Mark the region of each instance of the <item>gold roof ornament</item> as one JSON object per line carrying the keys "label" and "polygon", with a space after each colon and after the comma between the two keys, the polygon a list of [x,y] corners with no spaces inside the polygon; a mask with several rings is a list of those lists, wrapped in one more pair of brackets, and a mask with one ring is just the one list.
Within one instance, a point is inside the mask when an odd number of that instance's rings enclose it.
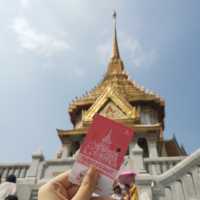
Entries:
{"label": "gold roof ornament", "polygon": [[[90,119],[94,115],[96,110],[100,109],[96,101],[104,94],[108,91],[108,88],[112,88],[116,94],[113,96],[120,96],[121,99],[124,99],[123,104],[125,105],[122,110],[126,110],[126,115],[129,111],[128,115],[133,119],[135,114],[134,108],[130,113],[130,107],[139,102],[152,103],[152,102],[157,105],[157,106],[164,119],[164,110],[165,102],[161,97],[154,93],[147,90],[142,86],[140,86],[134,81],[130,80],[128,75],[124,69],[123,61],[121,60],[120,55],[117,37],[116,18],[116,11],[113,14],[114,31],[113,31],[112,54],[104,77],[102,81],[90,91],[83,96],[74,100],[69,106],[68,110],[72,123],[75,124],[77,118],[80,113],[84,113],[85,119],[86,120]],[[96,104],[95,106],[92,104]],[[115,99],[119,98],[112,98]]]}
{"label": "gold roof ornament", "polygon": [[124,69],[124,66],[122,60],[120,58],[120,54],[118,44],[117,36],[116,19],[117,16],[116,11],[114,11],[113,16],[113,36],[112,49],[112,53],[111,58],[109,63],[108,68],[106,75],[108,76],[114,74],[118,74],[123,73]]}
{"label": "gold roof ornament", "polygon": [[105,90],[97,99],[94,103],[88,110],[88,111],[84,113],[83,117],[83,121],[92,121],[93,118],[95,114],[97,114],[105,105],[111,101],[124,113],[124,116],[122,118],[120,115],[120,118],[129,119],[135,119],[136,117],[136,111],[135,107],[133,107],[122,97],[124,96],[119,95],[115,89],[114,87],[110,87],[110,86],[105,89]]}
{"label": "gold roof ornament", "polygon": [[117,16],[116,11],[114,11],[113,16],[114,29],[113,38],[112,53],[111,59],[114,60],[120,59],[120,55],[118,45],[117,37],[116,22],[116,18]]}

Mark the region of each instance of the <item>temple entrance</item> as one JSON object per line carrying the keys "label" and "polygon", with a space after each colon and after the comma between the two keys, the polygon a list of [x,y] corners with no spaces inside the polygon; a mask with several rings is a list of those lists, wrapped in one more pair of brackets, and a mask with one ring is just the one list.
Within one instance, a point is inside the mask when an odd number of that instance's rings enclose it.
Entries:
{"label": "temple entrance", "polygon": [[137,143],[143,150],[143,157],[149,157],[149,152],[146,138],[139,138],[137,142]]}

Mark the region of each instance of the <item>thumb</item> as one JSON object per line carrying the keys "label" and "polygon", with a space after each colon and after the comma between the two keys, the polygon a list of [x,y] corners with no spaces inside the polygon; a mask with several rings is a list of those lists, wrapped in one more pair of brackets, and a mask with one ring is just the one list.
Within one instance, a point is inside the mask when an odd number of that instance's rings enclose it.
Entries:
{"label": "thumb", "polygon": [[83,180],[80,187],[87,187],[87,189],[88,189],[92,192],[94,191],[97,184],[99,178],[99,174],[98,170],[94,167],[90,167],[87,172],[83,179]]}
{"label": "thumb", "polygon": [[97,184],[98,178],[99,178],[99,174],[97,170],[95,169],[97,168],[91,167],[90,167],[83,179],[83,180],[78,191],[74,197],[73,198],[74,200],[77,199],[75,200],[81,199],[88,200],[90,199],[92,194],[94,191]]}

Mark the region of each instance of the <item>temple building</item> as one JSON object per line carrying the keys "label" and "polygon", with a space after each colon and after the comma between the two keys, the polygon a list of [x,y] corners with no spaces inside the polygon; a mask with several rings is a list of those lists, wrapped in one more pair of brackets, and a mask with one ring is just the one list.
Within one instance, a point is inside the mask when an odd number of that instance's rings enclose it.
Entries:
{"label": "temple building", "polygon": [[143,149],[144,157],[173,156],[185,156],[186,154],[184,148],[179,146],[174,136],[171,140],[164,140],[163,136],[165,111],[165,102],[159,95],[147,90],[142,86],[138,85],[135,81],[131,81],[130,76],[126,73],[122,58],[121,59],[120,54],[117,37],[116,22],[116,14],[114,14],[114,26],[112,48],[112,54],[103,79],[96,87],[85,95],[72,101],[68,109],[73,128],[72,130],[65,130],[57,129],[58,135],[62,143],[62,149],[57,158],[64,158],[73,155],[79,147],[83,138],[87,132],[87,130],[92,121],[93,117],[97,113],[120,122],[134,129],[138,145]]}
{"label": "temple building", "polygon": [[113,14],[113,39],[111,49],[112,54],[103,78],[98,85],[84,95],[72,101],[69,106],[68,109],[73,129],[69,130],[57,129],[57,133],[61,143],[60,149],[52,160],[46,160],[42,152],[35,152],[32,156],[32,163],[20,163],[0,164],[0,169],[3,179],[9,174],[14,173],[18,178],[18,194],[21,200],[32,200],[37,199],[37,192],[39,187],[51,178],[62,172],[72,167],[74,160],[73,156],[80,146],[95,115],[99,114],[121,123],[133,129],[135,133],[135,136],[130,144],[124,163],[125,167],[133,169],[137,172],[136,182],[139,189],[139,193],[146,192],[151,200],[179,200],[200,199],[200,149],[190,155],[187,154],[183,146],[179,145],[175,137],[168,140],[164,140],[165,118],[165,103],[164,99],[154,92],[147,90],[142,86],[131,80],[125,69],[121,56],[117,38],[116,17],[116,13]]}

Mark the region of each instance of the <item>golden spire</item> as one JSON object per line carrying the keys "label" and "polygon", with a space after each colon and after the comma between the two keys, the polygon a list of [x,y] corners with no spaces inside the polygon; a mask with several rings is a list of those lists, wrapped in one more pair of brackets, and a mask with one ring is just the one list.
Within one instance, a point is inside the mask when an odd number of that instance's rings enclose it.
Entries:
{"label": "golden spire", "polygon": [[116,19],[117,15],[115,10],[113,13],[113,20],[114,28],[113,39],[112,50],[112,54],[111,58],[114,59],[120,59],[120,57],[118,45],[117,36],[116,23]]}
{"label": "golden spire", "polygon": [[120,59],[119,46],[118,48],[117,34],[116,23],[116,19],[117,15],[115,10],[113,13],[113,18],[114,28],[113,35],[112,52],[111,59],[109,63],[106,75],[106,77],[110,75],[119,74],[123,73],[123,71],[124,69],[122,60]]}

